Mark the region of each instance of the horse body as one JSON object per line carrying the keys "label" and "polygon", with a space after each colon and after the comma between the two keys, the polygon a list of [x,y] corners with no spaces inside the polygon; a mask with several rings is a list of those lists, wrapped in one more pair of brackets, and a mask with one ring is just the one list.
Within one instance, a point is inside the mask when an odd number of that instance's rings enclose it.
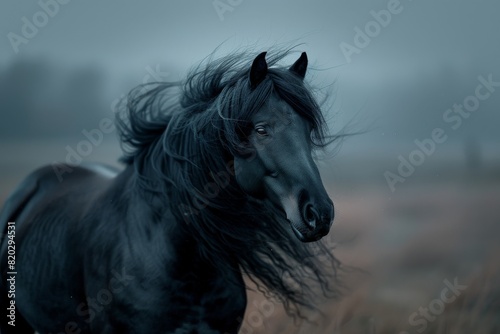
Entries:
{"label": "horse body", "polygon": [[[136,149],[126,160],[126,167],[120,172],[97,164],[79,167],[47,166],[32,173],[8,199],[0,216],[0,228],[6,229],[7,221],[16,221],[16,327],[9,326],[3,318],[1,322],[2,333],[121,333],[236,333],[242,322],[246,306],[246,292],[243,273],[260,281],[286,304],[311,306],[309,280],[316,280],[325,291],[329,284],[306,242],[316,241],[328,233],[333,217],[333,205],[322,185],[318,171],[311,156],[313,134],[321,135],[322,118],[318,108],[302,85],[307,59],[304,53],[289,70],[268,71],[264,52],[255,59],[249,72],[243,69],[225,83],[222,75],[237,64],[236,56],[212,69],[192,74],[181,103],[172,105],[175,112],[153,114],[150,109],[161,110],[156,100],[159,90],[152,90],[147,97],[129,105],[130,124],[120,123],[123,141]],[[0,289],[2,310],[7,308],[7,243],[3,242],[0,254],[2,274]],[[62,181],[54,172],[54,168],[70,169]],[[296,280],[292,283],[283,281],[286,274]]]}
{"label": "horse body", "polygon": [[[36,184],[22,210],[8,220],[16,222],[17,233],[16,240],[17,248],[16,305],[18,309],[18,329],[25,320],[41,333],[59,333],[65,330],[102,333],[128,333],[132,327],[135,333],[172,332],[179,328],[191,332],[210,333],[210,328],[219,328],[230,333],[236,332],[242,318],[246,304],[245,290],[241,274],[228,277],[228,273],[220,273],[214,265],[201,260],[194,239],[175,226],[175,220],[171,217],[171,224],[136,224],[135,219],[147,222],[144,218],[152,214],[137,196],[127,188],[131,175],[130,168],[112,179],[85,167],[72,167],[73,172],[60,184],[53,171],[53,165],[37,170],[24,181]],[[136,213],[132,218],[126,214],[129,210]],[[50,243],[42,236],[51,235]],[[140,244],[133,238],[141,238]]]}

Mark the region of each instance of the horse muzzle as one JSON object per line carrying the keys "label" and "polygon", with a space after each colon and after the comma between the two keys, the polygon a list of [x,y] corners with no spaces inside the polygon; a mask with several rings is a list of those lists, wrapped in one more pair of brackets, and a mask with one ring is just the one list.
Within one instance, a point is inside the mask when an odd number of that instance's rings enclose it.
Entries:
{"label": "horse muzzle", "polygon": [[329,233],[334,217],[334,207],[333,202],[329,199],[321,201],[314,201],[307,196],[301,195],[298,202],[298,210],[292,210],[296,212],[291,214],[287,213],[287,217],[290,223],[292,230],[298,239],[303,242],[313,242],[319,240]]}

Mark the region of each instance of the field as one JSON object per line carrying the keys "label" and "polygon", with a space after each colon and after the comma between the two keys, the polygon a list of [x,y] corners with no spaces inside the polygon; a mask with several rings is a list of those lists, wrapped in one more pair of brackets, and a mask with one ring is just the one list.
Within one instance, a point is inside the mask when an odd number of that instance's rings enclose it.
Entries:
{"label": "field", "polygon": [[445,333],[500,333],[500,267],[498,257],[500,246],[497,239],[500,232],[500,182],[496,180],[473,180],[465,178],[451,183],[427,182],[409,187],[397,196],[386,198],[387,190],[381,186],[331,190],[338,212],[337,220],[326,242],[336,245],[334,253],[344,264],[366,270],[363,272],[346,273],[339,279],[349,286],[349,290],[341,300],[323,302],[320,308],[325,315],[311,314],[312,321],[287,321],[284,311],[277,304],[274,313],[270,315],[263,303],[264,297],[259,294],[250,294],[256,301],[249,301],[250,307],[242,333],[312,333],[339,334],[364,333],[368,334]]}
{"label": "field", "polygon": [[[331,232],[323,241],[335,247],[334,254],[346,265],[363,270],[343,272],[338,278],[348,288],[340,300],[315,300],[321,312],[307,312],[310,321],[289,318],[279,303],[266,299],[258,292],[249,291],[248,309],[240,332],[244,334],[255,333],[360,334],[408,333],[500,333],[500,267],[498,258],[500,247],[498,240],[500,233],[500,182],[498,165],[490,164],[480,169],[459,168],[450,163],[428,166],[431,172],[417,174],[393,193],[389,191],[386,184],[372,175],[382,175],[378,172],[369,173],[362,163],[346,159],[331,166],[336,172],[328,174],[328,167],[323,166],[327,188],[336,206],[336,219]],[[56,141],[38,144],[2,143],[1,148],[8,158],[2,165],[0,203],[26,173],[35,167],[48,162],[64,160],[65,145]],[[95,148],[91,160],[114,162],[119,153],[115,144],[106,144]],[[75,145],[70,139],[63,144]],[[438,176],[443,171],[447,171],[446,176]]]}

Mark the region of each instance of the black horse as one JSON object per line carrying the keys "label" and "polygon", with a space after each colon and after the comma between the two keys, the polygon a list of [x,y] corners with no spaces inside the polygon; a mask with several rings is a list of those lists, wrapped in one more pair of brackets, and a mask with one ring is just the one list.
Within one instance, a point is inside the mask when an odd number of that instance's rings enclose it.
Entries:
{"label": "black horse", "polygon": [[[130,93],[125,112],[118,114],[117,124],[125,149],[125,169],[119,172],[101,165],[70,167],[64,164],[43,167],[28,176],[7,200],[0,217],[0,229],[4,232],[1,251],[1,327],[2,333],[187,333],[238,333],[247,303],[244,275],[285,304],[290,313],[304,306],[314,306],[314,293],[332,291],[330,278],[317,259],[317,241],[328,233],[334,217],[333,204],[325,190],[313,158],[313,151],[328,144],[332,137],[326,135],[325,122],[319,106],[303,80],[308,66],[305,52],[290,68],[277,67],[277,62],[288,54],[288,50],[277,52],[267,59],[265,51],[253,59],[241,54],[233,54],[217,60],[209,60],[194,69],[183,83],[157,83],[144,93],[143,87]],[[54,168],[67,171],[61,182],[54,172]],[[338,261],[328,252],[332,265]]]}

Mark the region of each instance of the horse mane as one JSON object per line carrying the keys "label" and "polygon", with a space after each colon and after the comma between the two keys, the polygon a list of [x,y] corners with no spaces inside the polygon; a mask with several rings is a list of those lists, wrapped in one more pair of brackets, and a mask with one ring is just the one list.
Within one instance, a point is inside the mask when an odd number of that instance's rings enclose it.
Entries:
{"label": "horse mane", "polygon": [[[282,99],[311,124],[313,129],[311,140],[315,147],[325,147],[331,140],[320,108],[306,83],[285,68],[277,66],[278,62],[291,53],[291,48],[268,53],[267,60],[270,68],[266,77],[254,90],[250,89],[248,74],[254,56],[246,52],[234,53],[218,59],[210,57],[190,71],[184,82],[163,82],[140,86],[128,95],[126,108],[117,115],[117,125],[125,153],[123,160],[126,164],[133,165],[136,171],[138,191],[165,198],[170,210],[183,227],[188,229],[198,244],[202,256],[222,270],[235,270],[234,263],[257,284],[258,289],[279,299],[290,314],[300,314],[300,306],[314,308],[313,299],[319,287],[323,295],[336,296],[340,292],[332,284],[330,272],[335,272],[340,263],[322,243],[304,244],[291,235],[286,217],[268,201],[251,198],[238,185],[234,176],[233,155],[245,153],[245,134],[249,131],[250,117],[260,109],[273,94]],[[320,254],[327,259],[327,263],[317,260]]]}

